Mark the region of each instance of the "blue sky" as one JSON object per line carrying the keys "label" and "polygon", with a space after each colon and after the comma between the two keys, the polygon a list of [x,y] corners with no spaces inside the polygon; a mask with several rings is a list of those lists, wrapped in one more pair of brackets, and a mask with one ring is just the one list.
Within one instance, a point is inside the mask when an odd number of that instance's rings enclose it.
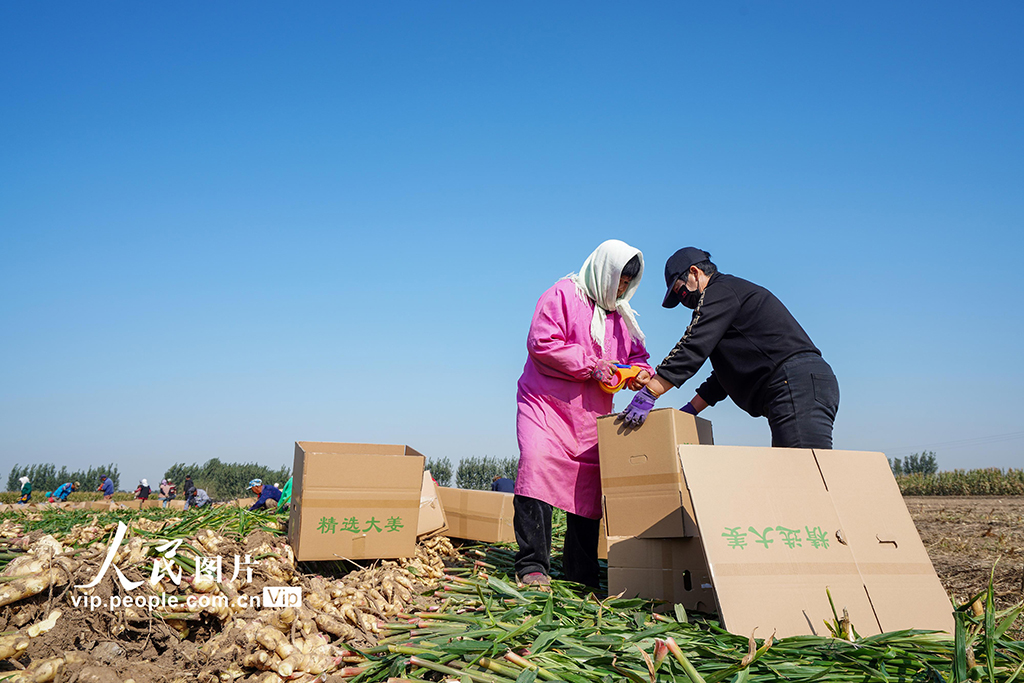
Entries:
{"label": "blue sky", "polygon": [[[123,487],[146,475],[152,482],[173,462],[248,461],[290,465],[294,440],[407,443],[429,456],[515,455],[515,384],[525,359],[525,336],[537,297],[606,238],[623,239],[644,251],[647,270],[634,302],[656,363],[683,333],[688,314],[661,309],[664,261],[675,249],[693,244],[709,250],[721,270],[765,285],[789,307],[833,366],[843,391],[835,446],[900,455],[934,449],[943,468],[1024,467],[1021,252],[1024,221],[1024,6],[1018,3],[649,3],[632,7],[619,3],[167,3],[3,3],[0,19],[0,478],[15,463],[120,464]],[[769,427],[726,402],[708,412],[719,444],[768,445]],[[709,369],[658,404],[682,406]]]}

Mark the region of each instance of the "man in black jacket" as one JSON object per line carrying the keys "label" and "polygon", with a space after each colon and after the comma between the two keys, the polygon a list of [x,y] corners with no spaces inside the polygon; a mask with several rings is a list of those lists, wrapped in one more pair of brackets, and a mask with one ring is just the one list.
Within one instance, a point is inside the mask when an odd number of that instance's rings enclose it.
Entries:
{"label": "man in black jacket", "polygon": [[781,447],[831,449],[832,430],[839,403],[839,390],[837,378],[801,326],[778,299],[766,289],[743,279],[718,272],[707,252],[689,246],[676,252],[666,263],[665,274],[668,289],[662,306],[672,308],[680,303],[693,310],[692,319],[682,338],[656,369],[656,375],[638,393],[620,417],[634,428],[642,425],[658,396],[690,379],[709,357],[714,370],[683,410],[694,415],[728,396],[752,417],[767,416],[772,433],[772,446]]}

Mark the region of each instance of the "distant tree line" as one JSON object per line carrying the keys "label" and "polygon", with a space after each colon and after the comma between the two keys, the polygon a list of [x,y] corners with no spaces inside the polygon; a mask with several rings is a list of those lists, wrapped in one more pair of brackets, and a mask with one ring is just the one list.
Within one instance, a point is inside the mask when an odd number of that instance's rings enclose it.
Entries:
{"label": "distant tree line", "polygon": [[[164,477],[173,482],[177,488],[179,497],[183,495],[183,483],[186,476],[190,476],[196,487],[206,490],[209,496],[215,500],[228,500],[247,496],[246,484],[257,477],[267,484],[279,483],[283,486],[291,476],[291,468],[286,466],[278,469],[272,469],[257,463],[223,463],[217,458],[212,458],[202,465],[196,464],[186,465],[182,463],[176,463],[165,472]],[[158,481],[149,483],[156,490],[159,485]]]}
{"label": "distant tree line", "polygon": [[82,491],[92,491],[100,485],[99,475],[105,475],[112,479],[115,491],[119,489],[119,474],[118,467],[113,464],[97,467],[90,467],[85,470],[77,470],[71,471],[64,465],[58,470],[54,464],[44,463],[23,466],[16,464],[9,473],[7,484],[7,491],[21,491],[20,477],[28,476],[33,488],[33,500],[38,500],[48,491],[52,491],[63,484],[69,482],[79,482],[82,486]]}
{"label": "distant tree line", "polygon": [[923,451],[925,452],[912,454],[904,458],[895,458],[889,459],[889,464],[895,476],[917,474],[930,475],[935,474],[938,470],[938,466],[935,453],[931,451]]}
{"label": "distant tree line", "polygon": [[426,461],[425,469],[430,471],[432,478],[441,486],[450,487],[452,479],[452,465],[449,458],[446,456],[441,458],[428,458]]}

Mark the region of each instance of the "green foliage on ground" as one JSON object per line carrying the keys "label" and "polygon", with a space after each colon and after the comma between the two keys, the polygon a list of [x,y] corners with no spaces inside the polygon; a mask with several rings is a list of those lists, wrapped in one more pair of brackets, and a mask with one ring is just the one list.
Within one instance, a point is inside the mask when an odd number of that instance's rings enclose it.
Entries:
{"label": "green foliage on ground", "polygon": [[[246,488],[249,481],[257,477],[267,484],[279,483],[283,486],[291,476],[289,467],[274,469],[255,463],[223,463],[217,458],[212,458],[202,465],[196,464],[187,465],[180,463],[175,464],[166,471],[163,477],[173,482],[177,488],[177,498],[184,498],[184,478],[190,475],[196,487],[205,490],[213,500],[230,500],[250,495]],[[159,490],[159,479],[149,482],[155,493]]]}
{"label": "green foliage on ground", "polygon": [[1007,496],[1024,495],[1024,470],[1018,469],[1004,470],[997,468],[946,471],[929,474],[911,474],[897,475],[896,480],[903,495],[908,496],[918,495],[937,496]]}
{"label": "green foliage on ground", "polygon": [[912,454],[904,458],[895,458],[889,459],[889,463],[894,475],[906,475],[919,474],[930,475],[938,472],[938,466],[935,452],[930,451],[923,451],[925,452]]}
{"label": "green foliage on ground", "polygon": [[104,474],[112,479],[115,491],[120,488],[119,473],[117,466],[113,464],[80,470],[71,471],[64,465],[59,470],[51,462],[29,465],[14,465],[8,476],[7,491],[20,491],[21,487],[19,480],[22,476],[28,476],[32,485],[33,493],[33,500],[44,500],[46,491],[52,491],[63,484],[69,482],[79,482],[82,486],[82,491],[94,491],[100,484],[99,475]]}
{"label": "green foliage on ground", "polygon": [[460,461],[456,474],[456,487],[465,489],[490,490],[494,476],[507,477],[514,480],[517,474],[518,460],[513,458],[501,458],[489,456],[474,456]]}
{"label": "green foliage on ground", "polygon": [[430,471],[431,475],[436,482],[441,486],[447,487],[451,485],[452,477],[452,465],[449,458],[446,456],[441,458],[428,458],[426,462],[426,469]]}

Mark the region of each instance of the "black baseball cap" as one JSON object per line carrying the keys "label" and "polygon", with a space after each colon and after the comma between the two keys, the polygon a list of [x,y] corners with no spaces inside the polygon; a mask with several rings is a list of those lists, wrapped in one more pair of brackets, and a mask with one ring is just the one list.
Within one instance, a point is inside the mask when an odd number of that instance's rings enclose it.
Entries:
{"label": "black baseball cap", "polygon": [[666,308],[673,308],[680,303],[678,296],[673,290],[674,283],[694,265],[710,259],[710,253],[695,247],[685,247],[674,253],[667,261],[665,267],[665,276],[667,291],[662,306]]}

